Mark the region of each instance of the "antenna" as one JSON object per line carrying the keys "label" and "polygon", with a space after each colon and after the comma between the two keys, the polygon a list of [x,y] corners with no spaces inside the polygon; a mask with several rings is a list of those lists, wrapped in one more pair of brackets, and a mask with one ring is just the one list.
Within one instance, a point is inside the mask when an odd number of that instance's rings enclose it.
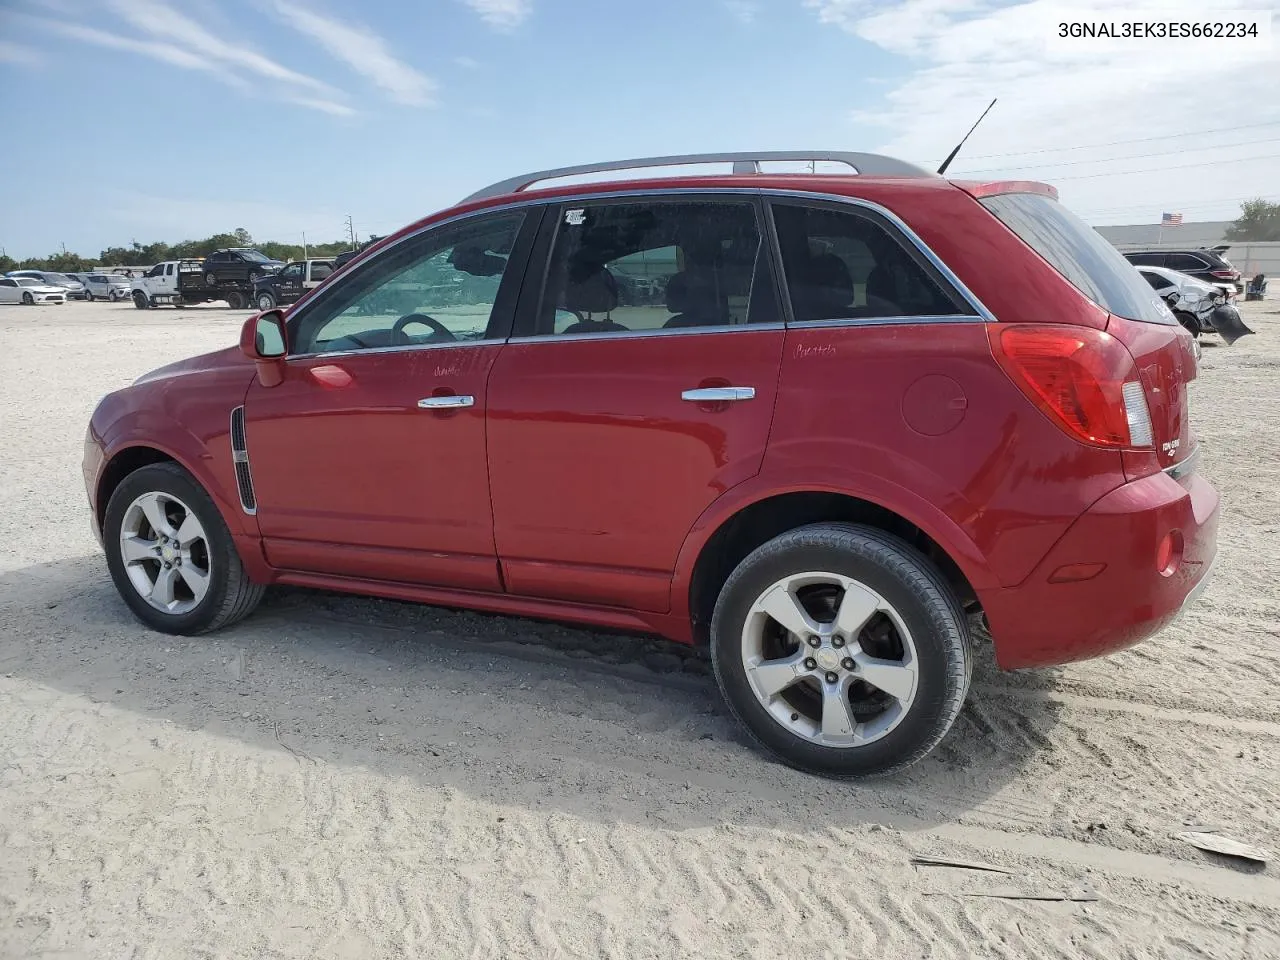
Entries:
{"label": "antenna", "polygon": [[962,139],[946,158],[937,170],[937,175],[943,175],[964,144],[972,133],[994,106],[998,100],[993,98],[990,104]]}

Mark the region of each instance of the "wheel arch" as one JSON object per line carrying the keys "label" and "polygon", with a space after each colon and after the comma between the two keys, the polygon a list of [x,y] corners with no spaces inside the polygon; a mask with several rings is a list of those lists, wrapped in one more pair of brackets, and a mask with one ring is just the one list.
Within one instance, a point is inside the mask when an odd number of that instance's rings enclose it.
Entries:
{"label": "wheel arch", "polygon": [[708,523],[704,516],[687,542],[675,578],[673,601],[687,603],[687,610],[673,609],[673,613],[687,614],[695,644],[707,643],[712,614],[720,589],[738,564],[760,545],[789,530],[812,523],[831,522],[855,522],[891,533],[915,547],[935,563],[966,609],[979,606],[978,590],[992,582],[990,572],[976,563],[973,553],[957,549],[958,543],[973,546],[957,527],[951,534],[962,539],[948,542],[937,526],[859,494],[834,489],[802,488],[781,492],[772,492],[738,503]]}
{"label": "wheel arch", "polygon": [[94,506],[96,518],[101,529],[105,519],[107,505],[114,491],[125,478],[140,468],[156,463],[171,462],[185,467],[175,456],[154,446],[138,444],[122,448],[105,461],[96,481]]}

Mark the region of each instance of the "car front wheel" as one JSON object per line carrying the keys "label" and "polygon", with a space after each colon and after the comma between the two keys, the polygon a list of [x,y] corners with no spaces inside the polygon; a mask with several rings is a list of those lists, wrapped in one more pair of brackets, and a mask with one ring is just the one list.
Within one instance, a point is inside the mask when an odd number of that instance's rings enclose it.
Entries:
{"label": "car front wheel", "polygon": [[716,678],[731,709],[764,747],[789,765],[817,774],[846,777],[888,774],[918,761],[939,743],[959,714],[968,690],[972,665],[966,617],[951,588],[933,564],[909,544],[876,528],[831,522],[796,528],[766,543],[743,560],[722,588],[713,617],[710,647]]}
{"label": "car front wheel", "polygon": [[272,309],[276,306],[276,301],[274,296],[268,292],[263,292],[258,295],[256,300],[257,306],[260,311],[268,311]]}
{"label": "car front wheel", "polygon": [[196,634],[226,626],[251,613],[261,598],[264,588],[249,581],[225,523],[210,497],[183,468],[171,462],[145,466],[123,479],[108,502],[103,528],[109,571],[122,598],[138,618],[157,631],[178,634]]}

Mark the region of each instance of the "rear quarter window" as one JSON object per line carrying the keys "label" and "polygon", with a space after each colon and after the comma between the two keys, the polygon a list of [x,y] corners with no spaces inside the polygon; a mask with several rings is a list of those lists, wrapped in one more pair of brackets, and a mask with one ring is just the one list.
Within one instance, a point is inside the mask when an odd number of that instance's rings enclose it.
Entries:
{"label": "rear quarter window", "polygon": [[983,198],[980,202],[1095,304],[1113,314],[1130,319],[1169,325],[1177,321],[1132,264],[1099,234],[1055,200],[1039,194],[1004,194]]}

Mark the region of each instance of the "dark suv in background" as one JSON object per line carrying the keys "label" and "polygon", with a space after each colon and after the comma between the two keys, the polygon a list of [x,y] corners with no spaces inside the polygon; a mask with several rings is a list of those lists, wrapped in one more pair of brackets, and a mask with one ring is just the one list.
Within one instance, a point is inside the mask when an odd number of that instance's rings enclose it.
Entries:
{"label": "dark suv in background", "polygon": [[216,251],[204,259],[203,267],[205,280],[208,285],[213,286],[229,282],[250,282],[276,272],[284,266],[281,261],[270,259],[258,250],[250,248],[227,248]]}
{"label": "dark suv in background", "polygon": [[1163,267],[1177,271],[1211,284],[1232,284],[1238,293],[1243,293],[1240,272],[1224,257],[1228,246],[1215,249],[1177,250],[1145,250],[1124,252],[1125,258],[1135,265]]}

